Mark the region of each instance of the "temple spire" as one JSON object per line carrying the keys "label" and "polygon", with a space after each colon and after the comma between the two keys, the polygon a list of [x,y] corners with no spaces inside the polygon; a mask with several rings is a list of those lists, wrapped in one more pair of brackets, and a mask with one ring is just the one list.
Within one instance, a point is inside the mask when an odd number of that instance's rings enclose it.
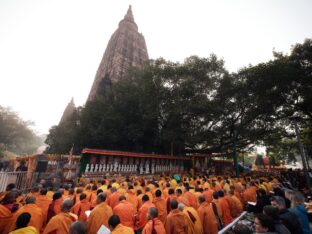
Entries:
{"label": "temple spire", "polygon": [[64,111],[62,117],[60,121],[60,123],[62,123],[68,120],[71,115],[73,114],[76,109],[75,102],[74,104],[74,99],[73,96],[70,102],[69,102]]}
{"label": "temple spire", "polygon": [[134,22],[134,17],[132,11],[132,7],[130,4],[127,12],[127,13],[124,18],[124,20],[128,20],[129,21]]}

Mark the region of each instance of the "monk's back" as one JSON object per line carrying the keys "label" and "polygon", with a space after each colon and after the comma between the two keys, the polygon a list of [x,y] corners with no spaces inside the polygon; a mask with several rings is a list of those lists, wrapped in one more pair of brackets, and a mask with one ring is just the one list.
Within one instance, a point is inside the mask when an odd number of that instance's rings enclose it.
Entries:
{"label": "monk's back", "polygon": [[186,224],[187,222],[185,214],[184,214],[180,211],[176,209],[174,210],[172,210],[167,217],[164,224],[166,232],[166,234],[187,234],[187,228]]}

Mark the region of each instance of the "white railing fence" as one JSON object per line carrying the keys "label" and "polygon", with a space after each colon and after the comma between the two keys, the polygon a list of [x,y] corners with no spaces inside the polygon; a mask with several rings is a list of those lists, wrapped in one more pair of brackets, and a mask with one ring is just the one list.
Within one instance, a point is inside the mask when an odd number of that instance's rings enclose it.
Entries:
{"label": "white railing fence", "polygon": [[28,190],[34,186],[37,181],[39,174],[34,172],[0,172],[0,192],[6,191],[5,190],[8,184],[13,183],[15,184],[16,188],[23,191]]}

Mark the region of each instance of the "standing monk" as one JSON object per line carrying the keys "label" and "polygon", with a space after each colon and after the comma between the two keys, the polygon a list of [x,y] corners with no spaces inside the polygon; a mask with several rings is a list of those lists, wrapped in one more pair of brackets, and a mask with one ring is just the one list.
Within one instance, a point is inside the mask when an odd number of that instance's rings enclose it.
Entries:
{"label": "standing monk", "polygon": [[184,213],[180,210],[178,208],[178,203],[176,199],[174,199],[170,201],[170,204],[171,210],[166,219],[164,224],[166,232],[166,234],[188,234],[187,218]]}
{"label": "standing monk", "polygon": [[97,204],[95,208],[93,209],[87,222],[88,226],[88,234],[97,234],[98,230],[100,229],[101,225],[108,227],[108,221],[109,219],[113,214],[111,207],[106,204],[106,194],[104,193],[99,193],[97,197]]}
{"label": "standing monk", "polygon": [[36,203],[36,198],[33,196],[28,196],[26,199],[26,204],[17,211],[16,212],[13,217],[10,229],[10,231],[13,231],[15,229],[15,225],[18,218],[20,214],[24,213],[28,213],[32,216],[28,225],[36,228],[38,232],[41,232],[43,221],[42,209],[38,207],[35,203]]}
{"label": "standing monk", "polygon": [[127,201],[125,196],[123,195],[121,195],[119,199],[119,204],[116,205],[113,210],[113,214],[119,216],[122,225],[132,228],[134,231],[135,216],[134,218],[135,212],[133,206],[130,202]]}
{"label": "standing monk", "polygon": [[208,202],[205,201],[205,197],[206,196],[203,195],[199,196],[199,203],[200,205],[198,209],[199,216],[203,225],[203,233],[206,234],[217,234],[218,232],[218,226],[217,221],[215,217],[214,212],[211,206]]}
{"label": "standing monk", "polygon": [[65,199],[62,204],[61,207],[61,212],[55,216],[51,218],[51,219],[44,230],[43,234],[55,234],[53,233],[60,234],[67,234],[72,223],[73,222],[77,221],[77,217],[76,216],[75,218],[73,214],[70,214],[70,210],[72,207],[73,202],[69,199]]}
{"label": "standing monk", "polygon": [[153,202],[156,207],[158,212],[157,212],[159,220],[164,223],[165,220],[167,216],[167,212],[166,201],[161,196],[162,194],[160,190],[158,188],[155,193],[155,200],[154,198]]}
{"label": "standing monk", "polygon": [[148,222],[146,224],[142,232],[142,234],[155,234],[153,233],[162,234],[166,234],[166,232],[163,224],[158,218],[158,213],[157,208],[154,207],[150,207],[148,211],[147,218]]}

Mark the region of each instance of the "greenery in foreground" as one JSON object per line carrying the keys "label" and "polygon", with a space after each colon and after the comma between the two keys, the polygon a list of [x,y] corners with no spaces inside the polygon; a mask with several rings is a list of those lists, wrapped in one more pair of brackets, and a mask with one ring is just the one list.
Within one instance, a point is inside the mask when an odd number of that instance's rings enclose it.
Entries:
{"label": "greenery in foreground", "polygon": [[74,143],[76,153],[84,147],[154,153],[181,155],[191,152],[207,153],[216,152],[232,154],[234,143],[238,151],[247,151],[256,144],[262,144],[268,147],[271,157],[294,159],[291,154],[297,154],[293,128],[289,118],[295,114],[307,119],[300,124],[303,131],[303,139],[305,144],[310,144],[311,140],[312,94],[312,40],[308,39],[303,44],[294,45],[289,56],[274,52],[274,59],[268,62],[244,68],[235,73],[229,73],[224,67],[224,61],[213,55],[207,58],[201,58],[194,56],[185,59],[184,63],[176,63],[160,59],[149,61],[143,70],[132,70],[127,79],[123,79],[112,85],[110,79],[106,76],[100,88],[102,95],[95,100],[78,109],[67,122],[52,127],[46,141],[49,146],[47,153],[67,153]]}

